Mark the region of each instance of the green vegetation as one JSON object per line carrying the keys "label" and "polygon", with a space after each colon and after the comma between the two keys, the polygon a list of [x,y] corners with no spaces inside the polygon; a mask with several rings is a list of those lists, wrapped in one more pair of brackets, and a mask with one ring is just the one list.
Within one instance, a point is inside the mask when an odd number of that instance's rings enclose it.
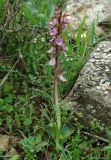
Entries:
{"label": "green vegetation", "polygon": [[[55,149],[56,137],[55,132],[56,134],[55,114],[53,108],[53,69],[48,65],[49,58],[48,54],[50,37],[49,32],[49,27],[48,25],[55,8],[56,3],[58,4],[63,3],[63,0],[41,0],[40,1],[32,0],[27,1],[23,0],[18,1],[8,0],[0,0],[0,77],[0,134],[8,134],[11,136],[17,136],[19,140],[14,146],[18,153],[18,155],[10,156],[6,159],[15,160],[23,159],[26,160],[68,160],[99,160],[101,156],[107,160],[111,159],[111,134],[108,130],[108,143],[90,136],[84,134],[84,130],[90,131],[82,126],[81,117],[77,117],[71,113],[68,107],[63,100],[67,95],[76,81],[81,70],[88,58],[96,43],[94,31],[95,29],[96,22],[95,20],[86,33],[86,36],[82,36],[84,32],[84,26],[85,18],[81,23],[76,34],[71,32],[70,25],[64,30],[63,36],[68,48],[67,54],[61,54],[60,58],[61,64],[66,72],[67,82],[59,84],[59,90],[62,122],[63,126],[60,136],[62,146],[61,150],[57,152]],[[95,135],[102,128],[100,124],[92,122],[90,129]],[[0,151],[0,159],[6,160],[4,152]]]}

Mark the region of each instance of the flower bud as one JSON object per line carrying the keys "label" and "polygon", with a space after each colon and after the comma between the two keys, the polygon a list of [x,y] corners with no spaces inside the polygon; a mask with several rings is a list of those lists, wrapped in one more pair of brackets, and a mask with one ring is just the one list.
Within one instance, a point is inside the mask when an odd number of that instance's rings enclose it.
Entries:
{"label": "flower bud", "polygon": [[54,66],[55,66],[56,62],[56,61],[55,57],[52,57],[49,62],[49,65]]}
{"label": "flower bud", "polygon": [[58,29],[57,28],[53,28],[50,33],[51,36],[54,36],[58,34]]}
{"label": "flower bud", "polygon": [[59,19],[55,18],[49,23],[51,26],[54,26],[58,24],[58,20]]}
{"label": "flower bud", "polygon": [[55,41],[55,42],[58,46],[62,46],[63,44],[63,39],[61,37],[57,37]]}
{"label": "flower bud", "polygon": [[53,48],[52,46],[48,51],[48,53],[53,53],[55,50],[54,46]]}
{"label": "flower bud", "polygon": [[67,81],[63,75],[63,73],[58,76],[61,81],[66,82]]}

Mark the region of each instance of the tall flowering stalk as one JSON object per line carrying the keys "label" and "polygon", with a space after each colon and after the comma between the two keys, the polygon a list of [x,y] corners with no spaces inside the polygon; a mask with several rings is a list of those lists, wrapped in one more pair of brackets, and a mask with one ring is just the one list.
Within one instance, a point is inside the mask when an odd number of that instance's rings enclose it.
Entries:
{"label": "tall flowering stalk", "polygon": [[62,67],[61,69],[59,58],[60,54],[61,54],[67,51],[67,47],[62,37],[62,33],[64,29],[67,25],[69,21],[70,17],[70,15],[62,12],[62,8],[61,6],[57,6],[55,9],[54,14],[50,22],[50,36],[52,36],[52,40],[51,38],[50,43],[51,46],[48,52],[50,57],[49,65],[51,65],[54,69],[54,91],[55,109],[57,121],[57,126],[58,130],[56,138],[56,148],[59,144],[59,140],[58,138],[60,133],[61,125],[61,118],[59,102],[58,90],[58,86],[59,80],[63,81],[65,82],[66,80],[63,75],[64,73],[64,71]]}

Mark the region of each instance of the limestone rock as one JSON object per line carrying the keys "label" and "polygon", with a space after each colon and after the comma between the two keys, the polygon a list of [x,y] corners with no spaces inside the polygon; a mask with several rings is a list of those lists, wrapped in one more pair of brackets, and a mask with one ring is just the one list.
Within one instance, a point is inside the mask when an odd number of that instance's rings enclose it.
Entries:
{"label": "limestone rock", "polygon": [[[111,0],[69,0],[67,3],[67,11],[72,13],[71,26],[71,27],[73,30],[77,30],[81,21],[83,20],[86,15],[86,26],[88,26],[84,28],[86,28],[89,27],[95,18],[96,20],[97,16],[100,23],[104,21],[106,21],[106,20],[111,18],[111,8],[110,10],[111,4]],[[97,31],[97,34],[103,34],[101,35],[105,34],[104,32],[104,28],[99,25],[96,31]]]}
{"label": "limestone rock", "polygon": [[70,93],[66,99],[70,107],[74,113],[83,113],[84,116],[83,117],[84,122],[88,122],[89,119],[96,119],[102,123],[109,127],[111,127],[111,42],[107,41],[103,41],[105,42],[101,42],[93,52],[89,60],[85,66],[82,70],[75,85]]}
{"label": "limestone rock", "polygon": [[10,157],[14,155],[18,155],[18,154],[15,148],[12,147],[7,153],[5,156],[10,156]]}
{"label": "limestone rock", "polygon": [[0,135],[0,151],[6,151],[8,149],[9,145],[10,137],[6,135]]}

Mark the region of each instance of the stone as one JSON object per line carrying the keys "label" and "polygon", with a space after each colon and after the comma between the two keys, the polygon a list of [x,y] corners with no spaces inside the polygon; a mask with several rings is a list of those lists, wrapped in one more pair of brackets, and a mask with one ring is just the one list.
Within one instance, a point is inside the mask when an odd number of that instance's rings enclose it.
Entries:
{"label": "stone", "polygon": [[0,135],[0,151],[4,151],[8,150],[10,138],[8,135]]}
{"label": "stone", "polygon": [[[72,30],[76,31],[78,28],[80,24],[80,23],[84,18],[86,15],[86,26],[84,26],[84,29],[89,27],[95,19],[98,19],[98,26],[96,28],[96,33],[99,35],[104,35],[104,37],[109,30],[110,30],[111,26],[111,8],[110,10],[111,4],[111,0],[68,0],[66,9],[68,13],[69,12],[72,13],[72,16],[70,24]],[[111,35],[110,36],[111,38]]]}
{"label": "stone", "polygon": [[111,42],[109,41],[103,41],[95,48],[90,57],[88,61],[81,71],[81,72],[74,86],[66,99],[67,103],[70,108],[74,113],[78,114],[82,113],[83,115],[83,122],[87,122],[87,125],[91,119],[97,119],[101,124],[105,124],[105,126],[110,127],[111,127],[111,50],[108,48],[111,48]]}
{"label": "stone", "polygon": [[9,156],[18,155],[18,154],[15,148],[12,147],[7,153],[5,156]]}

